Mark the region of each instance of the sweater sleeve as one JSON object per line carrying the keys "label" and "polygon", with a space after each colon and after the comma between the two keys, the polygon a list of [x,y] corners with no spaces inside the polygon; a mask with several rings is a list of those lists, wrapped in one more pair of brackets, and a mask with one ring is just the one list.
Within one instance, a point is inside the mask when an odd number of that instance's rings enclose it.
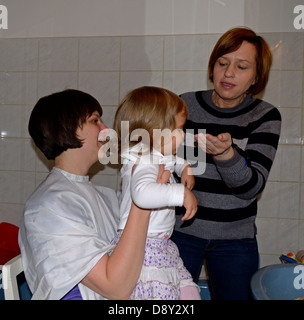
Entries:
{"label": "sweater sleeve", "polygon": [[131,178],[131,193],[132,199],[136,205],[142,208],[147,209],[156,209],[171,206],[182,206],[184,201],[184,186],[181,184],[164,184],[156,182],[158,176],[159,168],[158,164],[145,164],[139,163],[136,167]]}
{"label": "sweater sleeve", "polygon": [[274,108],[267,112],[263,117],[256,128],[250,134],[245,150],[235,147],[235,154],[233,158],[226,161],[220,161],[213,159],[224,182],[230,189],[234,195],[242,199],[252,199],[262,192],[265,186],[271,168],[274,160],[278,145],[281,125],[281,117],[278,109]]}

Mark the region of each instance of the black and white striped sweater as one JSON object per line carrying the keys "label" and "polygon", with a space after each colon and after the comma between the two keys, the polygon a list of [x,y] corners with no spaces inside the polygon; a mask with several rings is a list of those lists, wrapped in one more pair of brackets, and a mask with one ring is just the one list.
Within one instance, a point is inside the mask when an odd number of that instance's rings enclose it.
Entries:
{"label": "black and white striped sweater", "polygon": [[[211,155],[206,155],[206,168],[203,174],[195,176],[195,185],[193,191],[198,201],[198,211],[194,219],[182,223],[177,216],[176,230],[205,239],[232,239],[253,238],[256,232],[255,219],[257,212],[257,197],[264,189],[276,152],[279,140],[281,124],[281,117],[277,108],[264,101],[247,96],[241,104],[233,108],[219,108],[212,101],[212,90],[207,91],[191,92],[180,95],[182,99],[186,102],[189,112],[185,127],[186,132],[193,128],[195,134],[200,129],[205,129],[207,133],[214,135],[227,132],[231,134],[236,152],[232,159],[225,161],[216,161]],[[189,153],[193,155],[194,150],[189,151],[188,147],[184,150],[186,159]]]}

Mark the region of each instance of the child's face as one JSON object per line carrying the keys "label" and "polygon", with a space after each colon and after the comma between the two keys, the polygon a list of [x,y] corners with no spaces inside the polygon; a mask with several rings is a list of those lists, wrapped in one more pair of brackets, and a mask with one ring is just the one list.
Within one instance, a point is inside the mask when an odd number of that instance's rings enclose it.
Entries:
{"label": "child's face", "polygon": [[175,116],[175,122],[176,126],[175,127],[168,136],[165,137],[161,147],[161,153],[164,155],[174,155],[176,154],[179,147],[182,143],[184,139],[185,135],[183,128],[185,124],[186,120],[186,116],[184,112],[182,111]]}

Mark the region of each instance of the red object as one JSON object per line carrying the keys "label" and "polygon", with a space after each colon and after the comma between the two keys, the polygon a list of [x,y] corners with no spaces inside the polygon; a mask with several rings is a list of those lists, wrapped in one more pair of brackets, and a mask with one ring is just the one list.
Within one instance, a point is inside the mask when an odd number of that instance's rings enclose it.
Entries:
{"label": "red object", "polygon": [[20,254],[20,249],[18,243],[18,236],[19,228],[16,226],[9,223],[3,222],[1,223],[0,224],[0,265],[4,264],[16,256]]}

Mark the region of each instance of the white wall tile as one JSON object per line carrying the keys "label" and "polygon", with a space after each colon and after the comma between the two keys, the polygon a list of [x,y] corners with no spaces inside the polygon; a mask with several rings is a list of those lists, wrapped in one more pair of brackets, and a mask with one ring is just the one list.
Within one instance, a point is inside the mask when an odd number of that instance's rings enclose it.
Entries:
{"label": "white wall tile", "polygon": [[0,171],[0,203],[24,204],[26,200],[34,190],[35,186],[35,175],[33,172],[11,171]]}
{"label": "white wall tile", "polygon": [[34,104],[36,100],[37,80],[37,72],[0,72],[0,104],[11,104],[15,105],[30,104]]}
{"label": "white wall tile", "polygon": [[60,38],[50,38],[48,39],[41,39],[39,43],[39,71],[76,71],[78,67],[78,39]]}
{"label": "white wall tile", "polygon": [[300,174],[301,156],[301,149],[299,146],[289,145],[279,145],[275,159],[269,176],[269,180],[273,181],[290,182],[299,182],[300,178]]}
{"label": "white wall tile", "polygon": [[86,38],[80,39],[79,54],[79,71],[118,71],[120,66],[120,38],[118,37],[108,38]]}
{"label": "white wall tile", "polygon": [[303,71],[282,71],[272,70],[270,73],[269,81],[266,87],[266,91],[258,96],[276,106],[291,107],[302,107],[302,95],[303,75]]}
{"label": "white wall tile", "polygon": [[[302,173],[301,182],[304,182],[304,149],[303,144],[304,144],[302,141],[302,148],[301,146],[302,152],[301,163],[301,167],[300,169]],[[304,137],[303,140],[304,142]],[[304,200],[304,195],[303,198]],[[303,190],[304,192],[304,189]]]}
{"label": "white wall tile", "polygon": [[[299,250],[303,250],[304,246],[304,239],[303,235],[304,225],[304,219],[303,221],[304,215],[304,209],[302,206],[302,213],[301,218],[303,219],[299,221]],[[304,201],[301,202],[304,203]]]}
{"label": "white wall tile", "polygon": [[4,203],[0,203],[0,214],[1,212],[0,218],[0,222],[5,222],[10,223],[19,227],[21,223],[23,215],[24,205],[22,204],[14,204]]}
{"label": "white wall tile", "polygon": [[277,218],[298,219],[299,212],[300,198],[300,183],[292,183],[276,182],[268,181],[264,190],[258,202],[258,217],[263,218]]}
{"label": "white wall tile", "polygon": [[208,88],[207,71],[169,71],[164,73],[164,87],[178,94],[186,92],[204,90]]}
{"label": "white wall tile", "polygon": [[282,219],[275,219],[257,218],[257,225],[258,233],[257,237],[259,245],[259,250],[261,254],[275,254],[279,255],[283,253],[287,253],[291,251],[296,252],[298,249],[298,220]]}
{"label": "white wall tile", "polygon": [[5,105],[0,105],[0,134],[1,138],[10,137],[8,138],[17,137],[29,138],[28,129],[27,130],[29,118],[32,108],[32,106],[27,106]]}
{"label": "white wall tile", "polygon": [[102,120],[104,124],[110,128],[114,127],[113,126],[114,119],[117,108],[118,107],[114,106],[116,107],[102,106],[103,111]]}
{"label": "white wall tile", "polygon": [[303,40],[304,38],[303,33],[283,33],[281,34],[282,46],[282,53],[281,68],[284,70],[303,70]]}
{"label": "white wall tile", "polygon": [[0,170],[5,170],[28,171],[34,171],[35,167],[34,168],[35,158],[35,154],[30,146],[31,144],[30,139],[0,139]]}
{"label": "white wall tile", "polygon": [[188,71],[207,70],[208,66],[209,39],[209,35],[197,35],[189,36],[177,36],[165,37],[164,65],[164,69],[172,71],[173,70],[177,71],[181,70],[184,71]]}
{"label": "white wall tile", "polygon": [[174,34],[192,34],[207,33],[209,25],[209,0],[203,0],[199,1],[195,0],[186,0],[188,1],[180,0],[172,0],[173,10],[173,27]]}
{"label": "white wall tile", "polygon": [[36,147],[35,146],[33,141],[31,146],[33,150],[35,150],[36,157],[35,166],[36,166],[35,171],[38,172],[48,173],[54,165],[54,161],[52,160],[47,160],[47,159],[40,150]]}
{"label": "white wall tile", "polygon": [[39,74],[38,89],[38,98],[57,92],[67,89],[73,89],[77,88],[78,84],[77,85],[78,77],[77,72],[40,72]]}
{"label": "white wall tile", "polygon": [[[259,265],[260,263],[260,268],[270,265],[277,264],[281,264],[281,262],[279,258],[280,256],[280,254],[276,254],[272,255],[271,254],[267,255],[265,254],[260,254],[260,258]],[[286,252],[283,253],[286,254]]]}
{"label": "white wall tile", "polygon": [[280,111],[282,118],[281,134],[280,141],[281,144],[301,144],[303,139],[302,140],[302,135],[301,131],[302,125],[301,112],[302,112],[301,108],[280,108]]}
{"label": "white wall tile", "polygon": [[101,105],[118,105],[119,99],[119,72],[79,72],[79,89],[83,91],[87,92],[92,95],[98,100]]}
{"label": "white wall tile", "polygon": [[37,57],[38,57],[38,39],[0,39],[0,71],[36,71],[38,63]]}
{"label": "white wall tile", "polygon": [[160,71],[154,71],[150,72],[148,71],[144,71],[142,72],[122,72],[120,78],[120,100],[124,97],[127,92],[141,86],[157,86],[161,87],[162,85],[162,72]]}
{"label": "white wall tile", "polygon": [[163,37],[124,37],[121,41],[121,71],[141,71],[162,70],[163,66]]}
{"label": "white wall tile", "polygon": [[233,27],[239,26],[243,26],[245,24],[244,21],[245,4],[243,0],[231,0],[227,1],[219,0],[209,0],[209,22],[208,33],[222,33]]}

